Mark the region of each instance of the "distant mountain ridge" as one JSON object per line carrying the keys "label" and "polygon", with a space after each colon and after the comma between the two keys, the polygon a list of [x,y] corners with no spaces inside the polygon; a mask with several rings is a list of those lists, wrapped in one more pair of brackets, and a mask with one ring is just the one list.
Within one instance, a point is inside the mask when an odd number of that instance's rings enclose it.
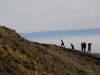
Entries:
{"label": "distant mountain ridge", "polygon": [[100,35],[100,28],[96,28],[94,29],[88,29],[74,30],[67,30],[53,31],[49,31],[39,32],[25,33],[19,33],[20,35],[26,38],[49,38],[54,37],[52,38],[63,36],[63,37],[66,36],[68,37],[73,36],[78,36],[91,35]]}

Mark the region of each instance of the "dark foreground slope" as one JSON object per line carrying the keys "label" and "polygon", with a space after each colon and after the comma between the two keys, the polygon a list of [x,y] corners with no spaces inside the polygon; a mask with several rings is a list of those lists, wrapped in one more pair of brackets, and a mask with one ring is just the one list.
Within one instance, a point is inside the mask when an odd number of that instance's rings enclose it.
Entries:
{"label": "dark foreground slope", "polygon": [[81,52],[76,50],[64,49],[58,46],[50,44],[42,44],[34,42],[33,42],[26,40],[23,38],[13,30],[5,27],[1,27],[0,25],[0,75],[100,75],[100,57],[92,54]]}

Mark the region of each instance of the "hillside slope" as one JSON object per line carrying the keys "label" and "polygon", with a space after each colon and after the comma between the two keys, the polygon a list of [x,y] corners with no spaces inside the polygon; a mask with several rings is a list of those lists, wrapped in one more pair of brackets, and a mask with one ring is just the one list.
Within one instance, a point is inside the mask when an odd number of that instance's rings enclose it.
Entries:
{"label": "hillside slope", "polygon": [[16,31],[9,28],[3,27],[5,26],[0,26],[0,75],[100,75],[100,57],[95,55],[83,52],[77,50],[73,50],[66,48],[62,48],[58,46],[51,44],[42,44],[35,42],[30,41],[23,38],[17,33],[16,32]]}

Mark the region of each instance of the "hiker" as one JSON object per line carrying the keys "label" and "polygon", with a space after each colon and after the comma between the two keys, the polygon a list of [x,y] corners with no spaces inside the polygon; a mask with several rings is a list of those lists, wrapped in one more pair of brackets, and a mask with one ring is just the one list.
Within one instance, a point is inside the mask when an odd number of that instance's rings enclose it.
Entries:
{"label": "hiker", "polygon": [[86,43],[85,42],[81,42],[81,50],[85,52],[86,52]]}
{"label": "hiker", "polygon": [[81,41],[81,49],[83,52],[83,43]]}
{"label": "hiker", "polygon": [[71,47],[74,51],[74,46],[71,42]]}
{"label": "hiker", "polygon": [[85,53],[86,51],[86,44],[87,43],[83,42],[83,47]]}
{"label": "hiker", "polygon": [[91,47],[92,43],[88,43],[88,52],[91,52]]}
{"label": "hiker", "polygon": [[61,48],[63,46],[65,48],[63,40],[61,38]]}

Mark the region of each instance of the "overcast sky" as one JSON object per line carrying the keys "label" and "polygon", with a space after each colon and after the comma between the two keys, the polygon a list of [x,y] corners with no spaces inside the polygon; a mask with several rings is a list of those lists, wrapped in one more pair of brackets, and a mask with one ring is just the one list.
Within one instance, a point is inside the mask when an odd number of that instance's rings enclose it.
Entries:
{"label": "overcast sky", "polygon": [[100,0],[0,0],[0,25],[4,25],[11,28],[16,30],[16,31],[21,33],[24,32],[29,32],[44,31],[61,30],[68,30],[79,29],[96,28],[100,28]]}

